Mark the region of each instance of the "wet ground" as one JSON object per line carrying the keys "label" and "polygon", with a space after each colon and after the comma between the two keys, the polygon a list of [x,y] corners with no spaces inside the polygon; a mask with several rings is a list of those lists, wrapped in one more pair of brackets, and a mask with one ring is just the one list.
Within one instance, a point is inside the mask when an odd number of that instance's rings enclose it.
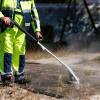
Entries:
{"label": "wet ground", "polygon": [[[79,78],[80,80],[80,85],[70,84],[68,84],[70,80],[70,75],[67,69],[68,68],[66,68],[53,58],[37,60],[29,59],[27,59],[26,64],[26,73],[27,73],[26,77],[31,80],[32,80],[30,84],[31,84],[31,87],[33,90],[35,92],[47,95],[60,98],[61,97],[66,98],[63,100],[78,100],[83,99],[88,100],[93,100],[88,98],[92,98],[90,97],[94,95],[99,95],[100,93],[100,58],[100,54],[98,53],[78,53],[80,54],[69,55],[65,57],[60,57],[59,59],[72,68],[72,69]],[[98,99],[99,100],[100,98]]]}
{"label": "wet ground", "polygon": [[[53,58],[37,59],[39,60],[34,59],[26,59],[26,68],[25,70],[26,74],[26,78],[31,81],[25,85],[12,84],[12,86],[3,86],[0,82],[0,100],[100,100],[100,53],[94,53],[81,52],[77,53],[74,53],[68,54],[63,57],[59,57],[59,59],[69,66],[74,72],[80,80],[80,85],[74,84],[69,84],[71,78],[69,73],[66,67],[62,65],[57,61]],[[32,55],[30,55],[31,57],[32,58]]]}

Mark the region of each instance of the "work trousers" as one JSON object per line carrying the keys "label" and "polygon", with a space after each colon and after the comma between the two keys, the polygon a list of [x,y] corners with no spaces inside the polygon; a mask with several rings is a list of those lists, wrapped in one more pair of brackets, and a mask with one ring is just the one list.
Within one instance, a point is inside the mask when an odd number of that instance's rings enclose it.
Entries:
{"label": "work trousers", "polygon": [[[25,38],[25,34],[21,31],[15,26],[14,26],[11,28],[8,27],[5,31],[0,33],[0,73],[3,74],[13,74],[13,72],[17,72],[19,74],[24,72],[25,62],[25,47],[26,43]],[[24,22],[23,17],[21,14],[15,14],[14,20],[22,27],[24,26]]]}

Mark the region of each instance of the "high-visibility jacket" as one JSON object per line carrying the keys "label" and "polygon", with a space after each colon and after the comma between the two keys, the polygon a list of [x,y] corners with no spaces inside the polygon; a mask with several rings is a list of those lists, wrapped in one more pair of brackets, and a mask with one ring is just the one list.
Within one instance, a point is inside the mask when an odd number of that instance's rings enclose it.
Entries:
{"label": "high-visibility jacket", "polygon": [[[23,14],[23,15],[25,19],[25,26],[30,26],[31,23],[34,31],[35,32],[40,31],[40,23],[39,18],[36,7],[35,6],[34,0],[4,0],[0,0],[0,17],[1,17],[5,16],[2,11],[4,10],[8,10],[12,12],[11,14],[13,19],[14,13],[15,11],[16,13],[16,11]],[[19,6],[21,7],[17,8],[18,4],[17,5],[18,2],[19,1]]]}

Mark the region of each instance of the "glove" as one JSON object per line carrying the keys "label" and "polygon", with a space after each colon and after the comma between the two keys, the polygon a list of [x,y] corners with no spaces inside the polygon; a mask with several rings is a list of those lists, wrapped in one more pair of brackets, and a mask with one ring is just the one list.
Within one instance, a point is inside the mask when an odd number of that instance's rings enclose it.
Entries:
{"label": "glove", "polygon": [[42,41],[43,38],[41,33],[39,32],[36,32],[35,34],[37,40],[38,38],[38,41]]}
{"label": "glove", "polygon": [[0,18],[4,25],[5,24],[6,26],[10,26],[11,22],[10,18],[8,17],[2,17]]}
{"label": "glove", "polygon": [[12,28],[13,26],[14,25],[9,17],[2,17],[0,18],[1,22],[1,32],[4,32],[8,26],[9,27]]}

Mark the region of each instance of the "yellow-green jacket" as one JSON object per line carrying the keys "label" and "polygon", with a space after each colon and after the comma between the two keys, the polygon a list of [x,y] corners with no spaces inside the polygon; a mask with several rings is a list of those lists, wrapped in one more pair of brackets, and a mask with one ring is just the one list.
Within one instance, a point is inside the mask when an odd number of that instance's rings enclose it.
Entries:
{"label": "yellow-green jacket", "polygon": [[39,18],[36,7],[35,6],[34,0],[20,0],[19,1],[19,3],[20,8],[16,9],[17,5],[17,2],[15,2],[19,0],[3,0],[0,0],[0,17],[3,17],[5,15],[1,12],[4,10],[11,10],[13,13],[12,14],[12,18],[14,16],[14,11],[16,11],[22,13],[25,19],[25,26],[30,26],[31,23],[34,31],[35,32],[40,31],[40,23]]}

